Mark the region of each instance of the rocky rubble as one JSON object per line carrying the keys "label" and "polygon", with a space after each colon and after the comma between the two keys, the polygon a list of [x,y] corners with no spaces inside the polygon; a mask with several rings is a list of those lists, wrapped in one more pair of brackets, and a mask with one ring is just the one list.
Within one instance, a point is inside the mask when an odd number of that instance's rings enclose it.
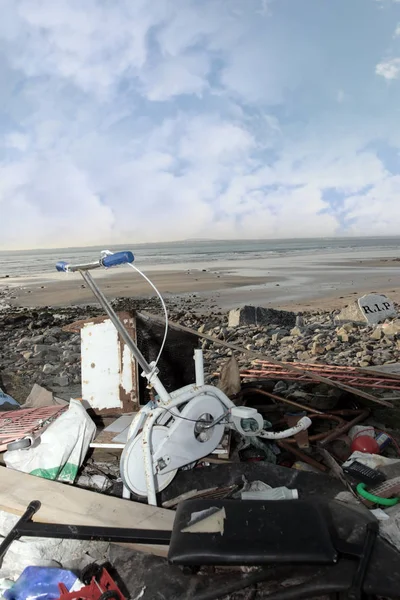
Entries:
{"label": "rocky rubble", "polygon": [[[182,319],[183,323],[222,340],[234,343],[247,349],[286,362],[322,363],[345,366],[366,367],[400,362],[400,320],[391,320],[374,328],[366,324],[338,323],[335,318],[337,314],[328,312],[310,312],[297,319],[299,324],[291,329],[271,324],[267,326],[245,326],[232,328],[227,326],[227,317],[223,316],[222,323],[216,323],[217,319],[205,323],[200,319]],[[205,361],[209,371],[213,372],[232,354],[231,350],[213,344],[205,339],[202,343],[205,354]],[[240,366],[243,367],[249,364],[249,358],[243,355],[237,357]]]}
{"label": "rocky rubble", "polygon": [[[3,308],[0,312],[0,387],[5,387],[12,396],[20,402],[24,402],[35,382],[54,392],[60,397],[68,400],[72,396],[80,396],[81,388],[80,334],[63,331],[63,327],[73,322],[104,314],[97,305],[76,306],[60,308],[41,308],[29,309],[12,307],[3,303]],[[150,311],[159,314],[159,303],[155,300],[140,299],[142,300],[118,299],[113,304],[115,309],[119,311],[133,309]],[[172,315],[180,312],[181,301],[166,302]],[[186,299],[185,303],[194,309],[198,304],[194,297]]]}
{"label": "rocky rubble", "polygon": [[[171,319],[184,325],[222,340],[279,360],[365,367],[400,362],[400,321],[392,320],[374,328],[365,324],[338,324],[334,314],[326,312],[311,312],[298,317],[296,326],[291,328],[276,324],[228,327],[228,315],[224,311],[209,311],[201,316],[202,304],[199,298],[193,296],[167,301]],[[24,401],[34,383],[42,385],[64,398],[80,394],[80,334],[62,331],[64,326],[75,321],[102,314],[102,310],[95,305],[55,308],[33,309],[9,308],[0,312],[0,379],[19,402]],[[232,353],[230,349],[219,346],[205,339],[200,340],[204,352],[208,382]],[[114,302],[116,310],[136,309],[161,314],[157,300],[141,300],[121,299]],[[241,368],[248,366],[251,360],[247,355],[234,353]],[[16,390],[15,380],[23,384],[20,391]]]}

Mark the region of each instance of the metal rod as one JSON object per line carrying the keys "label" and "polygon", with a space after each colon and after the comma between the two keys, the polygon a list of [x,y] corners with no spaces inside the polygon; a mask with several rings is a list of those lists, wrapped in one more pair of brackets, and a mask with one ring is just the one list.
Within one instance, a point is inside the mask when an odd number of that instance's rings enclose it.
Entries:
{"label": "metal rod", "polygon": [[169,545],[171,536],[171,532],[162,530],[147,530],[97,526],[87,526],[46,523],[30,522],[18,523],[15,528],[17,532],[17,537],[40,537],[58,539],[65,539],[101,541],[109,542],[122,543],[162,545]]}
{"label": "metal rod", "polygon": [[203,386],[205,382],[204,377],[204,366],[203,353],[202,349],[194,349],[195,374],[196,386],[200,387]]}
{"label": "metal rod", "polygon": [[309,464],[315,468],[322,472],[327,472],[327,467],[326,467],[305,453],[295,446],[288,444],[283,440],[279,440],[277,443],[279,447],[280,447],[289,452],[293,454],[301,460]]}
{"label": "metal rod", "polygon": [[350,430],[353,426],[362,421],[366,419],[369,415],[369,410],[364,410],[352,420],[342,425],[337,428],[324,439],[320,442],[320,446],[324,447],[332,441],[336,439],[341,435],[345,433]]}
{"label": "metal rod", "polygon": [[28,506],[25,512],[19,520],[11,530],[6,536],[0,545],[0,561],[1,561],[9,548],[13,541],[17,540],[21,536],[20,531],[38,510],[40,509],[41,505],[40,501],[32,501]]}
{"label": "metal rod", "polygon": [[121,322],[102,292],[98,287],[89,272],[85,271],[79,271],[82,277],[89,287],[111,320],[113,324],[134,356],[146,375],[152,374],[152,369],[147,361],[131,338],[127,330]]}
{"label": "metal rod", "polygon": [[351,600],[360,600],[364,597],[363,592],[364,583],[367,573],[374,547],[379,531],[378,521],[368,523],[366,527],[366,534],[360,560],[352,582],[352,585],[348,593],[348,598]]}
{"label": "metal rod", "polygon": [[[291,400],[276,395],[259,388],[256,387],[252,388],[245,388],[241,391],[240,395],[245,395],[253,393],[257,393],[268,397],[275,400],[295,407],[311,413],[316,414],[323,415],[323,412],[313,408]],[[255,385],[258,383],[254,381]]]}

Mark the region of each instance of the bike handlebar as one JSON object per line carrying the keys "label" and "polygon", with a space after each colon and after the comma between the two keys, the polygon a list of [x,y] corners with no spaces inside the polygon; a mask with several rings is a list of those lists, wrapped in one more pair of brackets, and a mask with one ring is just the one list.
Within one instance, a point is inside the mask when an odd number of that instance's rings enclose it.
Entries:
{"label": "bike handlebar", "polygon": [[101,267],[109,268],[117,265],[131,263],[134,261],[134,254],[130,251],[121,251],[103,257],[96,262],[77,265],[71,265],[64,261],[57,262],[56,267],[57,271],[62,272],[72,272],[89,270]]}
{"label": "bike handlebar", "polygon": [[134,261],[134,254],[130,251],[124,251],[118,252],[106,256],[101,259],[102,266],[107,268],[115,266],[122,264],[131,263]]}

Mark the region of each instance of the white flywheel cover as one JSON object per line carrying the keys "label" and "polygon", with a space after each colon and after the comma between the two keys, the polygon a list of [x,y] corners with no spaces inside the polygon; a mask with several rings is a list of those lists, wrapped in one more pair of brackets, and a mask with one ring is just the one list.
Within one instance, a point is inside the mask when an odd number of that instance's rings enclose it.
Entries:
{"label": "white flywheel cover", "polygon": [[[125,446],[121,458],[120,467],[121,477],[125,486],[132,492],[139,496],[147,497],[147,489],[143,455],[142,444],[142,433],[134,438],[129,440]],[[166,488],[171,482],[177,473],[177,469],[164,474],[157,474],[155,477],[155,491],[159,492]],[[155,425],[152,429],[152,444],[154,448],[158,447],[168,434],[168,427],[160,425]]]}

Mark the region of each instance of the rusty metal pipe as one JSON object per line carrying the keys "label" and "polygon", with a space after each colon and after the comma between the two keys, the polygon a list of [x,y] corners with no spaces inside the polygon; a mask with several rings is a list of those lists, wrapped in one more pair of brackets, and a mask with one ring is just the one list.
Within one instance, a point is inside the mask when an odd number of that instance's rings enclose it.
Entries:
{"label": "rusty metal pipe", "polygon": [[275,400],[295,407],[310,413],[322,415],[324,414],[323,412],[301,404],[295,401],[289,400],[276,395],[261,389],[254,387],[256,388],[246,388],[241,391],[241,395],[245,395],[248,393],[257,393],[265,396]]}
{"label": "rusty metal pipe", "polygon": [[309,464],[315,468],[322,472],[326,472],[328,468],[306,454],[298,448],[291,445],[287,444],[285,439],[285,441],[281,441],[277,442],[278,446],[287,451],[293,454],[303,461]]}
{"label": "rusty metal pipe", "polygon": [[345,422],[342,426],[337,428],[320,442],[319,446],[324,447],[332,441],[338,438],[339,436],[348,431],[355,425],[369,416],[370,411],[366,409],[367,410],[357,411],[359,413],[354,419],[348,422]]}

